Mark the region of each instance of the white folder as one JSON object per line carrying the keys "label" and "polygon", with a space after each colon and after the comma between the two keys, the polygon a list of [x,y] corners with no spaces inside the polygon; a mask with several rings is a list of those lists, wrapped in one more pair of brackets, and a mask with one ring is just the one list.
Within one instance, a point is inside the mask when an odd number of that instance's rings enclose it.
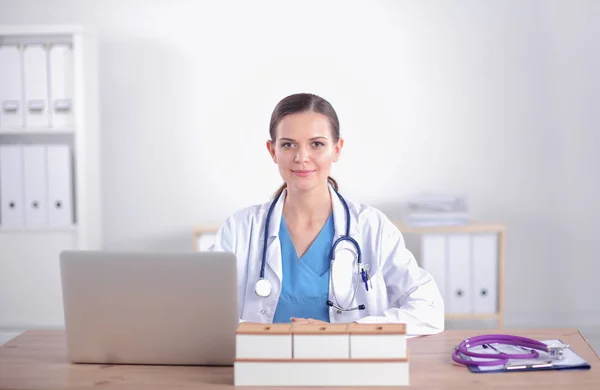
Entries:
{"label": "white folder", "polygon": [[52,227],[67,227],[73,224],[72,180],[72,174],[70,152],[69,147],[64,145],[49,145],[47,148],[47,165],[48,187],[48,225]]}
{"label": "white folder", "polygon": [[51,123],[53,128],[71,128],[74,122],[73,113],[73,54],[70,46],[66,45],[53,45],[49,53],[50,65],[50,69]]}
{"label": "white folder", "polygon": [[4,228],[24,228],[24,210],[23,181],[23,164],[22,147],[14,145],[0,146],[0,200],[1,204],[0,215],[0,225]]}
{"label": "white folder", "polygon": [[4,130],[11,129],[21,129],[23,125],[22,79],[21,54],[16,46],[0,46],[0,129]]}
{"label": "white folder", "polygon": [[30,45],[25,47],[23,56],[24,66],[25,94],[25,100],[26,107],[24,107],[26,114],[25,119],[25,123],[28,128],[49,128],[48,103],[48,89],[47,66],[47,53],[44,47],[40,45]]}
{"label": "white folder", "polygon": [[472,234],[473,268],[473,311],[478,314],[489,313],[495,313],[497,310],[497,285],[498,269],[497,264],[498,258],[497,233],[479,233],[477,234]]}
{"label": "white folder", "polygon": [[423,234],[421,240],[421,262],[420,266],[431,274],[434,280],[437,284],[443,299],[445,302],[447,299],[447,278],[446,271],[447,267],[446,256],[446,240],[444,235],[438,234]]}
{"label": "white folder", "polygon": [[446,312],[456,314],[469,314],[472,310],[471,265],[471,246],[469,234],[451,234],[447,236],[447,247],[448,275],[447,284],[448,282],[448,295],[446,303]]}
{"label": "white folder", "polygon": [[47,226],[48,220],[47,201],[46,164],[46,148],[43,146],[37,146],[27,145],[23,147],[24,182],[25,212],[25,226],[29,228],[35,228]]}

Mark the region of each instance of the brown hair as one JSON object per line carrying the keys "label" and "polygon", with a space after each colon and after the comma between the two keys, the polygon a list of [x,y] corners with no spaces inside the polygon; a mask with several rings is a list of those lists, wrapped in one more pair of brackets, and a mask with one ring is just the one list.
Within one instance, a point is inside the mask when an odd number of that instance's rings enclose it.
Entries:
{"label": "brown hair", "polygon": [[[333,107],[328,101],[321,97],[314,94],[306,93],[300,93],[288,96],[281,100],[275,107],[271,116],[270,125],[270,133],[271,141],[275,143],[276,131],[277,127],[281,120],[287,115],[309,111],[319,113],[327,116],[330,122],[333,140],[336,144],[339,140],[340,134],[339,121],[336,113]],[[274,194],[274,198],[278,197],[287,186],[285,182]],[[338,191],[338,184],[332,177],[328,177],[328,182],[331,183],[335,190]]]}

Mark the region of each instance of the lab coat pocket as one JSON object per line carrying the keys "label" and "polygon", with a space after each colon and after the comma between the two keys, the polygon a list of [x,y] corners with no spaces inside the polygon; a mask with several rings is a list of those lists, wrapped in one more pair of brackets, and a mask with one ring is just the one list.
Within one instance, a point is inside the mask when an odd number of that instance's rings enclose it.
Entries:
{"label": "lab coat pocket", "polygon": [[361,316],[372,315],[380,315],[388,308],[387,295],[387,287],[382,272],[376,272],[371,274],[368,283],[368,291],[366,288],[365,284],[361,278],[359,288],[357,295],[357,304],[365,304],[365,312],[368,313]]}

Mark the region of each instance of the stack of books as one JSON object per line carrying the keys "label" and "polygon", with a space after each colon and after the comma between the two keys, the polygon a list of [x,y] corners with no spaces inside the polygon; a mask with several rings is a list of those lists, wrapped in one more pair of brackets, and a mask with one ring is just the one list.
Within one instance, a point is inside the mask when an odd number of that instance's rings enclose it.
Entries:
{"label": "stack of books", "polygon": [[468,204],[467,200],[465,196],[438,194],[421,194],[407,203],[406,210],[406,223],[411,226],[443,226],[462,225],[468,223],[469,219]]}
{"label": "stack of books", "polygon": [[402,324],[275,324],[241,323],[236,332],[236,358],[234,364],[234,382],[236,386],[400,386],[409,385],[409,366],[406,336],[406,326]]}

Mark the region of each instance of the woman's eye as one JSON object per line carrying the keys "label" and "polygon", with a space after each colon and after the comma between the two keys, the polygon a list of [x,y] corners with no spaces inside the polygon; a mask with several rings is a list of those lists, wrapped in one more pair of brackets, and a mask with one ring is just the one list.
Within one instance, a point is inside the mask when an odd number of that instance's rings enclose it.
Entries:
{"label": "woman's eye", "polygon": [[325,145],[322,142],[316,141],[314,143],[313,141],[313,146],[316,147],[321,147]]}
{"label": "woman's eye", "polygon": [[293,146],[294,145],[290,142],[284,142],[286,143],[282,143],[281,146],[284,148],[289,148]]}

